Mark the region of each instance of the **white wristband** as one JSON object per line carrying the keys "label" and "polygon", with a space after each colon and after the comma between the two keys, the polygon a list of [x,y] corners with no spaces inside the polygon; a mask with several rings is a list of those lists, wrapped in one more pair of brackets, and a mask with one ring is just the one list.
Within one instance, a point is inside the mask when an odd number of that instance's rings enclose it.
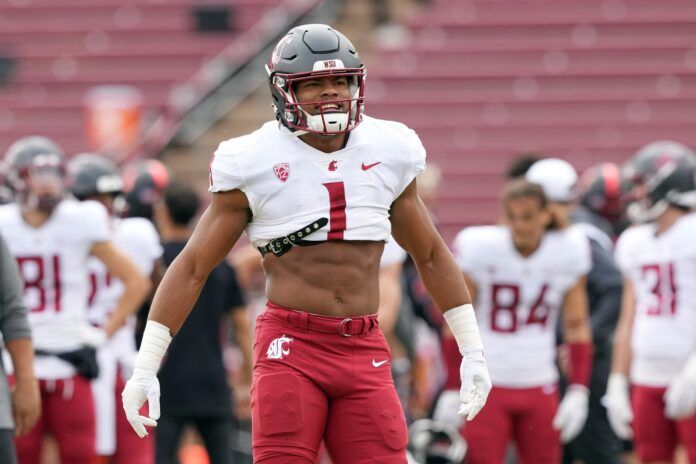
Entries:
{"label": "white wristband", "polygon": [[452,333],[456,340],[461,353],[463,353],[473,350],[483,350],[483,345],[481,340],[473,306],[470,304],[466,304],[447,310],[443,315]]}
{"label": "white wristband", "polygon": [[134,364],[134,369],[141,370],[153,375],[156,375],[163,357],[172,339],[169,328],[162,324],[152,320],[148,320],[145,328],[141,345]]}

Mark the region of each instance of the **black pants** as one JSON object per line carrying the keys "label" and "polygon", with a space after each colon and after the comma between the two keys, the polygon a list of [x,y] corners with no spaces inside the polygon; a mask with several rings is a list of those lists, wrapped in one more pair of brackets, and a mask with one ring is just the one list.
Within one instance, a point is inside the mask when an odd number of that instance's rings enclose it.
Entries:
{"label": "black pants", "polygon": [[211,464],[229,464],[241,462],[235,459],[233,445],[236,439],[237,430],[233,419],[213,418],[191,418],[162,416],[158,421],[158,425],[155,429],[156,457],[156,464],[179,464],[178,454],[181,435],[186,425],[194,425],[201,436],[210,459]]}
{"label": "black pants", "polygon": [[619,457],[622,450],[622,445],[619,439],[615,435],[608,422],[606,409],[601,403],[601,398],[605,393],[610,367],[610,357],[608,351],[605,357],[601,355],[594,358],[590,389],[589,412],[586,424],[577,438],[564,447],[564,464],[572,463],[575,459],[579,459],[588,464],[620,464],[624,462]]}
{"label": "black pants", "polygon": [[0,463],[5,464],[17,464],[18,461],[14,444],[14,429],[0,429]]}

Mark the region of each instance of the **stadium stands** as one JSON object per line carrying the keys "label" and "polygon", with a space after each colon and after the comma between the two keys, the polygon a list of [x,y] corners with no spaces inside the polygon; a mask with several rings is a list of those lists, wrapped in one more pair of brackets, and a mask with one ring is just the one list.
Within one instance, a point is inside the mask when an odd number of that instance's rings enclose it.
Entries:
{"label": "stadium stands", "polygon": [[696,43],[692,35],[696,27],[696,4],[682,0],[667,3],[644,0],[566,0],[555,2],[532,0],[489,0],[457,1],[439,0],[410,21],[411,40],[399,48],[382,49],[370,70],[368,91],[370,115],[401,120],[418,131],[429,151],[430,159],[442,167],[444,179],[436,212],[447,240],[463,225],[497,220],[497,196],[505,168],[516,153],[533,151],[566,157],[580,169],[600,160],[623,161],[639,146],[655,139],[674,139],[693,146],[696,142],[691,113],[696,95]]}

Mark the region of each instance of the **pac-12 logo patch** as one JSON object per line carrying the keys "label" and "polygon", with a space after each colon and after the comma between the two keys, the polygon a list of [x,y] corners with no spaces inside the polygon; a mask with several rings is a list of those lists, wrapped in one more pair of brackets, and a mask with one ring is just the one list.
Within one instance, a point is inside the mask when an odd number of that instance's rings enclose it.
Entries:
{"label": "pac-12 logo patch", "polygon": [[275,174],[282,182],[286,182],[290,174],[290,168],[288,163],[279,163],[275,165],[274,164],[273,169]]}
{"label": "pac-12 logo patch", "polygon": [[283,359],[284,356],[288,356],[290,352],[289,343],[294,340],[284,335],[280,337],[273,340],[269,345],[267,352],[267,359]]}

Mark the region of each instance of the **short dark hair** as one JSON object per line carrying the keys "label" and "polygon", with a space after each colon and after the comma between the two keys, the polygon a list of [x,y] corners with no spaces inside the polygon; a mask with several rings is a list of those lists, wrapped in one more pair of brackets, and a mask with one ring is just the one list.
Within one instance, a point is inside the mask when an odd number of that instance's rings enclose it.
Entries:
{"label": "short dark hair", "polygon": [[542,159],[544,157],[537,153],[530,152],[521,154],[512,160],[507,169],[506,174],[506,178],[509,180],[523,178],[534,163]]}
{"label": "short dark hair", "polygon": [[173,181],[167,187],[164,193],[164,201],[168,211],[168,215],[174,224],[182,226],[189,225],[196,215],[200,207],[201,201],[195,190],[189,186],[179,181]]}

